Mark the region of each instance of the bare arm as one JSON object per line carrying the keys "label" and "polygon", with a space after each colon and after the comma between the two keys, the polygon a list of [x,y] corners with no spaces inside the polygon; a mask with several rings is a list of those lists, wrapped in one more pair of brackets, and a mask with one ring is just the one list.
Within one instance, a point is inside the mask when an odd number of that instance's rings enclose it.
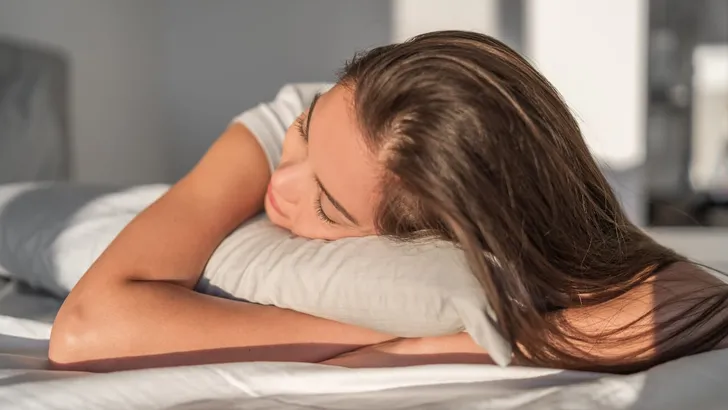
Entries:
{"label": "bare arm", "polygon": [[53,327],[49,357],[56,366],[100,371],[160,365],[173,365],[228,361],[262,360],[321,361],[357,347],[387,340],[389,336],[273,307],[252,305],[215,298],[192,291],[210,255],[227,234],[242,222],[261,210],[269,175],[266,158],[255,138],[246,127],[236,124],[223,134],[193,170],[125,228],[77,284],[61,308]]}
{"label": "bare arm", "polygon": [[494,364],[487,352],[480,347],[466,334],[462,334],[425,338],[399,339],[388,341],[372,346],[367,346],[322,362],[322,364],[352,368],[395,367],[436,364]]}
{"label": "bare arm", "polygon": [[56,368],[95,371],[114,371],[127,369],[240,361],[281,361],[318,362],[363,346],[388,340],[389,336],[275,307],[249,304],[211,297],[167,282],[131,281],[97,288],[97,299],[90,299],[71,305],[74,311],[65,311],[54,326],[50,352],[50,358]]}

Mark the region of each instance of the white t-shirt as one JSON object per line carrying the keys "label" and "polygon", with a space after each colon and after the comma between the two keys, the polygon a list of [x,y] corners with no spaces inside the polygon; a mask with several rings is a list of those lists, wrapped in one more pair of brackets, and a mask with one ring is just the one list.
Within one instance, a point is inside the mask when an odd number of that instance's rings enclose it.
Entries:
{"label": "white t-shirt", "polygon": [[272,171],[278,166],[282,152],[282,146],[286,131],[293,123],[300,114],[308,108],[316,94],[328,91],[334,85],[329,83],[298,83],[285,85],[277,94],[273,101],[266,103],[262,103],[255,107],[246,111],[234,118],[233,122],[245,125],[256,137],[265,153]]}

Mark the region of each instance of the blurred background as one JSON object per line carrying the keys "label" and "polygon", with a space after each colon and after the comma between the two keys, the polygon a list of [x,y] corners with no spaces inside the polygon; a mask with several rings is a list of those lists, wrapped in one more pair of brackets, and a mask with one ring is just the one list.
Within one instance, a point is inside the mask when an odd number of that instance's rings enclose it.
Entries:
{"label": "blurred background", "polygon": [[584,134],[632,217],[641,226],[728,226],[728,0],[159,0],[0,0],[0,182],[41,179],[120,184],[174,181],[188,171],[235,114],[271,98],[284,83],[300,81],[331,81],[340,65],[357,51],[438,29],[469,29],[493,35],[527,56],[563,94],[582,124]]}

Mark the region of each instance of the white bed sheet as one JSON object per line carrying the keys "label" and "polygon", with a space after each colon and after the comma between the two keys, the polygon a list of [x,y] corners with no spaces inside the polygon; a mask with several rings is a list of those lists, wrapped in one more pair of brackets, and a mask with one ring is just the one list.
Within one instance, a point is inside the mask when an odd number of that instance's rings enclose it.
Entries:
{"label": "white bed sheet", "polygon": [[728,351],[718,351],[683,359],[632,376],[614,376],[542,369],[508,368],[480,365],[441,365],[388,369],[345,369],[319,365],[290,363],[239,363],[154,369],[103,374],[45,371],[50,324],[0,315],[0,409],[243,409],[477,409],[627,409],[694,410],[725,409],[728,405],[728,389],[724,386],[728,372]]}

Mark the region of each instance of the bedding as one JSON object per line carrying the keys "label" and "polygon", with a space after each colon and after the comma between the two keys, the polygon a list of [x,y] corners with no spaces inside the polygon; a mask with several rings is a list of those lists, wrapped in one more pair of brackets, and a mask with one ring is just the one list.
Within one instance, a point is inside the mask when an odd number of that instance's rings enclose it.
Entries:
{"label": "bedding", "polygon": [[[91,188],[64,195],[60,184],[19,184],[14,194],[30,195],[32,201],[12,209],[0,207],[0,248],[10,245],[12,252],[1,255],[0,268],[10,272],[0,279],[0,400],[0,409],[111,409],[124,408],[147,409],[349,409],[372,408],[403,409],[448,409],[471,408],[506,409],[694,409],[723,409],[728,401],[728,389],[724,388],[724,375],[728,373],[728,351],[717,351],[682,359],[635,375],[623,376],[485,365],[435,365],[390,369],[345,369],[321,365],[293,363],[238,363],[154,369],[104,374],[48,371],[47,354],[50,323],[59,304],[57,297],[30,290],[19,278],[23,278],[43,289],[55,290],[60,297],[75,281],[58,275],[80,275],[84,267],[140,209],[166,190],[166,186],[138,187],[127,189]],[[9,233],[2,215],[23,216],[27,225]],[[42,313],[25,313],[24,306],[44,306]],[[222,265],[232,261],[220,253]],[[49,220],[48,208],[58,214]]]}
{"label": "bedding", "polygon": [[[212,256],[197,289],[218,296],[275,305],[403,336],[422,336],[456,332],[464,327],[501,363],[507,363],[509,350],[483,313],[488,305],[458,254],[446,245],[410,246],[397,247],[378,238],[361,238],[325,243],[294,238],[260,218],[242,227],[229,236]],[[62,299],[115,236],[135,215],[167,190],[168,185],[148,185],[127,188],[43,182],[0,185],[0,275],[13,278],[18,291],[0,303],[0,313],[51,322],[60,300],[38,298],[28,291],[28,287],[45,291]],[[659,241],[711,266],[726,269],[726,258],[722,251],[728,243],[728,232],[653,229],[652,233]]]}
{"label": "bedding", "polygon": [[50,325],[35,321],[0,316],[0,409],[121,409],[269,409],[467,409],[542,410],[568,409],[619,410],[658,409],[662,410],[723,409],[728,401],[728,389],[724,388],[728,365],[728,351],[717,351],[678,360],[635,375],[624,376],[514,367],[503,368],[491,365],[434,365],[384,369],[348,369],[312,364],[254,362],[152,369],[103,374],[47,370],[46,358]]}
{"label": "bedding", "polygon": [[451,334],[466,330],[478,344],[486,348],[497,363],[505,365],[510,359],[510,348],[495,329],[489,317],[484,314],[489,308],[480,285],[470,272],[462,252],[446,242],[396,243],[380,237],[346,238],[331,242],[310,240],[293,236],[269,222],[266,218],[257,218],[245,224],[222,242],[209,260],[197,289],[210,294],[219,294],[281,307],[402,337],[433,336]]}
{"label": "bedding", "polygon": [[52,323],[58,310],[61,306],[62,300],[44,292],[34,289],[22,282],[15,280],[4,278],[0,278],[0,315],[5,315],[20,318],[29,319],[48,324]]}
{"label": "bedding", "polygon": [[[245,224],[225,239],[209,260],[197,290],[218,296],[274,305],[403,337],[445,335],[466,330],[502,366],[510,361],[510,347],[495,329],[485,295],[467,267],[462,252],[446,242],[412,243],[395,243],[381,237],[351,238],[330,242],[309,240],[293,237],[261,217]],[[167,185],[150,185],[127,188],[51,183],[21,183],[0,186],[0,273],[63,298],[93,262],[132,218],[169,189]]]}

